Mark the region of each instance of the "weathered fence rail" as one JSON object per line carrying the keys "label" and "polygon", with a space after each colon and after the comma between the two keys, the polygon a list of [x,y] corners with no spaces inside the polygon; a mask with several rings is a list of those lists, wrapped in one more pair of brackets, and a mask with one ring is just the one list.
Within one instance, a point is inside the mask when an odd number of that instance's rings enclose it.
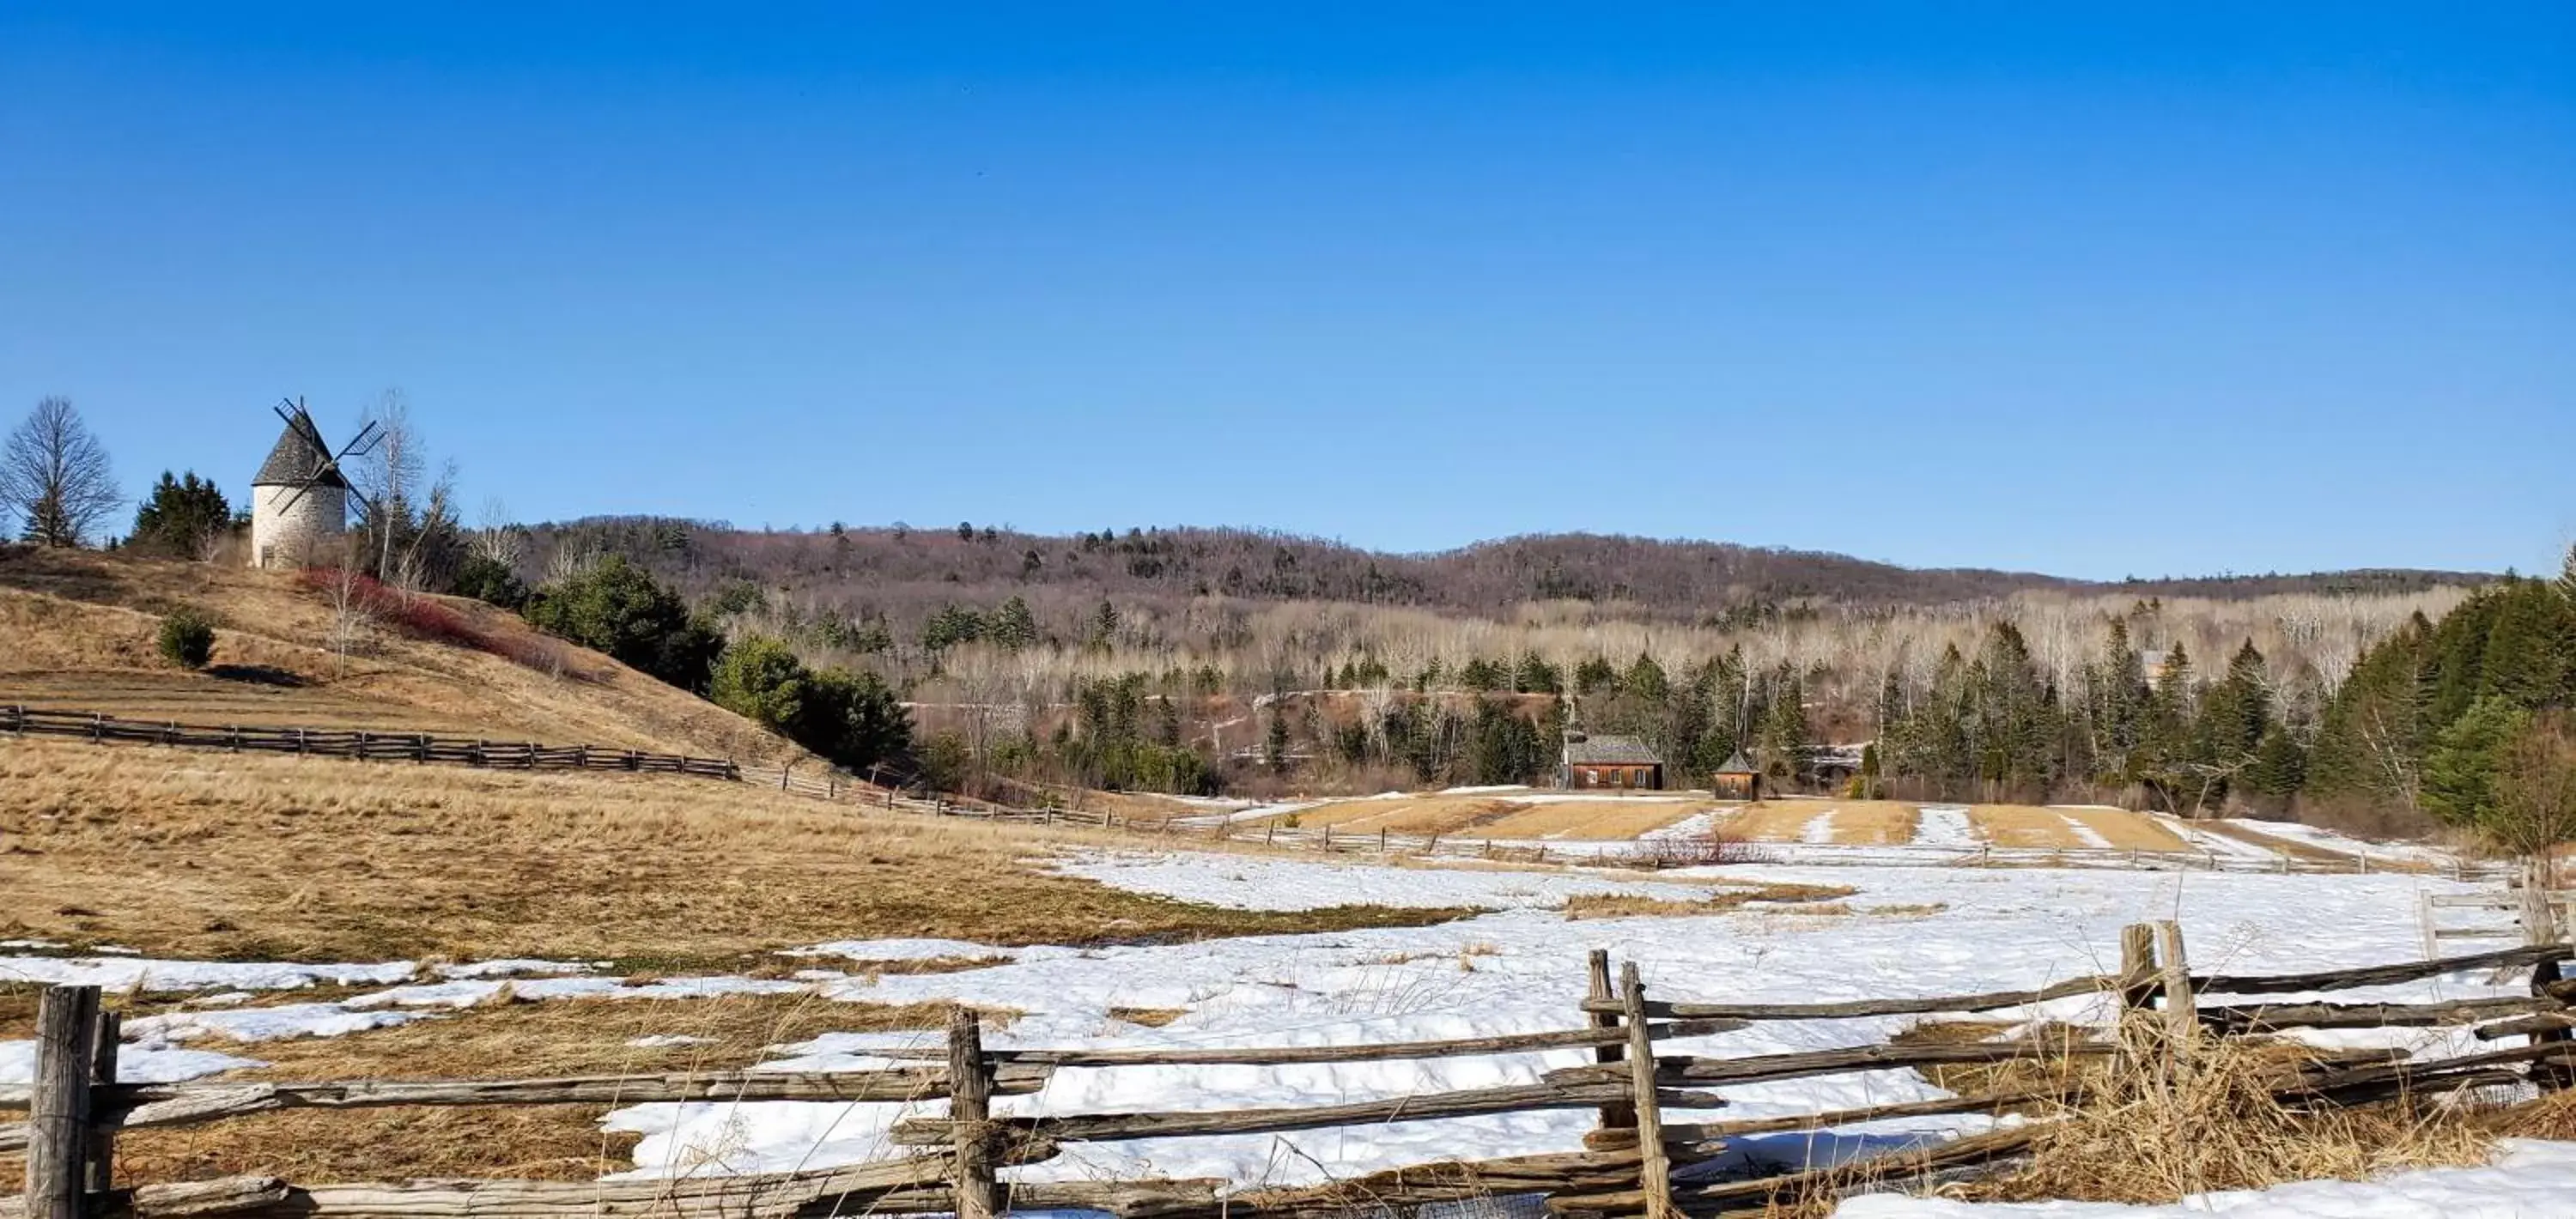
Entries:
{"label": "weathered fence rail", "polygon": [[0,704],[0,732],[112,742],[147,743],[181,747],[348,758],[356,760],[459,765],[499,769],[627,771],[737,780],[742,768],[730,760],[591,746],[554,746],[415,732],[196,724],[135,720],[87,712],[42,709]]}
{"label": "weathered fence rail", "polygon": [[[2464,1026],[2484,1042],[2522,1036],[2528,1043],[2425,1061],[2391,1050],[2320,1051],[2283,1064],[2272,1094],[2294,1107],[2357,1105],[2506,1085],[2555,1089],[2576,1078],[2576,985],[2558,976],[2576,949],[2555,943],[2432,961],[2272,975],[2193,974],[2175,924],[2125,930],[2119,971],[2009,992],[1800,1004],[1650,1000],[1633,962],[1613,984],[1607,953],[1591,954],[1587,994],[1568,1003],[1583,1027],[1561,1031],[1371,1045],[1114,1050],[984,1049],[973,1013],[956,1010],[945,1047],[887,1052],[931,1063],[867,1071],[501,1080],[128,1084],[112,1080],[117,1024],[93,987],[53,987],[41,996],[35,1084],[0,1096],[29,1119],[0,1126],[0,1150],[26,1153],[27,1193],[0,1201],[0,1219],[175,1219],[220,1216],[338,1219],[568,1219],[669,1214],[694,1219],[783,1219],[835,1213],[949,1212],[986,1219],[1018,1209],[1101,1209],[1132,1219],[1299,1217],[1506,1194],[1538,1194],[1558,1213],[1672,1219],[1729,1213],[1988,1168],[2026,1153],[2048,1131],[2045,1111],[2021,1125],[1860,1161],[1748,1179],[1711,1178],[1704,1170],[1734,1139],[1771,1132],[1824,1130],[1899,1117],[2005,1112],[2082,1102],[2092,1084],[2076,1063],[2178,1053],[2197,1040],[2301,1027]],[[114,1137],[124,1130],[215,1122],[279,1108],[802,1100],[901,1102],[948,1099],[948,1116],[896,1122],[893,1141],[909,1153],[888,1161],[804,1172],[599,1183],[473,1180],[301,1185],[264,1177],[128,1186],[113,1181]],[[1006,1184],[1003,1169],[1049,1160],[1069,1143],[1292,1131],[1491,1114],[1590,1109],[1598,1115],[1580,1151],[1418,1165],[1310,1187],[1236,1189],[1207,1179]],[[1522,1084],[1331,1104],[1167,1112],[995,1115],[992,1097],[1042,1094],[1054,1070],[1357,1062],[1587,1050],[1594,1062],[1544,1072]],[[1711,1037],[1768,1020],[1831,1020],[1988,1012],[2087,996],[2107,996],[2118,1018],[2002,1042],[1865,1044],[1836,1049],[1730,1057],[1655,1053],[1658,1042]],[[1667,1109],[1722,1110],[1726,1085],[1867,1071],[2041,1063],[1978,1094],[1740,1121],[1668,1121]],[[2334,1003],[2317,996],[2461,973],[2530,967],[2530,995],[2424,1003]],[[2206,997],[2289,996],[2280,1003],[2202,1005]]]}

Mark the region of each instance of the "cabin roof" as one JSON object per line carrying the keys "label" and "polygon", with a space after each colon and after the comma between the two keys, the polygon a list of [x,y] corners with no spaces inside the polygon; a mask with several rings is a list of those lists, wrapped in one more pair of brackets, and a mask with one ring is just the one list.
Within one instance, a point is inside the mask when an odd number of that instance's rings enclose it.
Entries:
{"label": "cabin roof", "polygon": [[1662,765],[1662,759],[1640,739],[1632,736],[1596,735],[1567,741],[1564,746],[1564,761],[1570,765]]}
{"label": "cabin roof", "polygon": [[1730,754],[1726,760],[1713,773],[1720,775],[1753,775],[1759,773],[1740,748]]}

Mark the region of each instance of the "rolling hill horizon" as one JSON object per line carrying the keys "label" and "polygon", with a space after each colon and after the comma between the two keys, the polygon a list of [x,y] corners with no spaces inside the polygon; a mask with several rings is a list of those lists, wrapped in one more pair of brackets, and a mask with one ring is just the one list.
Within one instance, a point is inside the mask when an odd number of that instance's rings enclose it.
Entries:
{"label": "rolling hill horizon", "polygon": [[2313,571],[2140,576],[2107,581],[1990,567],[1920,567],[1825,550],[1577,531],[1504,536],[1431,552],[1380,550],[1326,538],[1241,526],[1134,526],[1091,533],[1043,534],[969,523],[939,528],[903,524],[749,529],[717,521],[650,516],[601,515],[525,526],[537,543],[525,563],[535,575],[560,550],[622,554],[698,590],[738,579],[779,587],[945,585],[961,591],[1011,585],[1088,589],[1104,595],[1224,596],[1253,600],[1349,601],[1490,613],[1530,601],[1612,602],[1650,611],[1820,601],[1891,605],[1983,600],[2033,590],[2231,599],[2291,593],[2368,594],[2490,583],[2502,573],[2390,566]]}

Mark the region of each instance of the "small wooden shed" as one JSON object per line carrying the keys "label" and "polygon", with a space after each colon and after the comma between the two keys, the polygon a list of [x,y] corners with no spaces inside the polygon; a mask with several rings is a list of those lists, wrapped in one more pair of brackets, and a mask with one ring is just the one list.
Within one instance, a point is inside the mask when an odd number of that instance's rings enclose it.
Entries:
{"label": "small wooden shed", "polygon": [[1661,757],[1636,736],[1588,735],[1573,731],[1564,739],[1560,783],[1567,788],[1662,789],[1665,766]]}
{"label": "small wooden shed", "polygon": [[1742,750],[1738,749],[1713,771],[1711,777],[1712,794],[1716,799],[1754,801],[1761,799],[1762,774],[1750,762]]}

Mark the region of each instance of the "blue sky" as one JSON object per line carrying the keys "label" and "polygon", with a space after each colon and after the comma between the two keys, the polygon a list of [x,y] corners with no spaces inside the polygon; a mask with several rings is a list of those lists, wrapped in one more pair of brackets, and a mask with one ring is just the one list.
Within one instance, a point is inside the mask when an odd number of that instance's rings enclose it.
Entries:
{"label": "blue sky", "polygon": [[1919,565],[1991,565],[2098,577],[2358,566],[2543,567],[2576,532],[2576,5],[1640,5],[28,5],[0,6],[0,416],[63,393],[107,440],[130,488],[169,466],[214,474],[238,494],[275,432],[267,404],[303,393],[335,434],[396,386],[473,503],[497,495],[523,518],[654,511],[759,524],[1000,522],[1045,532],[1176,523],[1260,525],[1410,551],[1523,532],[1582,529],[1828,549]]}

